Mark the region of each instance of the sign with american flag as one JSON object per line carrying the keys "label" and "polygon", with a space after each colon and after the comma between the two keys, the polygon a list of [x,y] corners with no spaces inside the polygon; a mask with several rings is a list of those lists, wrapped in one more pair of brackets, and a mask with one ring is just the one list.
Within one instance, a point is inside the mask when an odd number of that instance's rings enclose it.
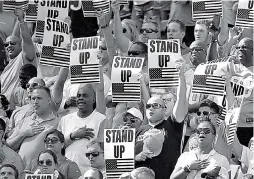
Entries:
{"label": "sign with american flag", "polygon": [[82,0],[82,5],[83,13],[85,17],[92,17],[97,16],[96,13],[96,12],[98,9],[102,9],[102,10],[104,14],[108,14],[110,11],[110,1],[108,0]]}
{"label": "sign with american flag", "polygon": [[46,37],[43,41],[43,46],[46,48],[42,48],[42,55],[40,59],[40,63],[43,65],[53,66],[60,67],[64,67],[69,68],[70,54],[69,50],[66,49],[67,45],[70,44],[69,25],[61,20],[57,20],[52,18],[46,18],[46,21],[45,25],[44,34],[47,38]]}
{"label": "sign with american flag", "polygon": [[26,10],[27,6],[28,6],[28,2],[30,1],[27,0],[4,0],[3,3],[3,11],[13,11],[17,8],[23,8],[21,9]]}
{"label": "sign with american flag", "polygon": [[26,9],[25,21],[28,22],[36,22],[37,20],[38,5],[39,4],[34,2],[34,1],[29,1],[27,11]]}
{"label": "sign with american flag", "polygon": [[112,101],[115,102],[128,102],[132,101],[133,102],[137,102],[141,101],[141,89],[139,79],[139,77],[141,73],[144,60],[144,58],[134,57],[125,57],[115,56],[112,66],[112,73],[111,77],[112,83]]}
{"label": "sign with american flag", "polygon": [[[37,24],[36,22],[35,38],[36,37],[43,38],[44,33],[45,19],[46,18],[53,18],[55,19],[64,21],[67,16],[68,18],[68,13],[69,1],[64,0],[60,0],[61,3],[51,3],[55,1],[46,1],[38,3]],[[59,5],[60,4],[62,5]]]}
{"label": "sign with american flag", "polygon": [[235,25],[240,27],[243,28],[248,28],[253,29],[254,27],[254,3],[253,1],[245,0],[239,0],[237,14]]}
{"label": "sign with american flag", "polygon": [[135,129],[127,129],[123,130],[119,129],[105,129],[104,132],[104,154],[106,170],[106,177],[109,179],[119,179],[120,175],[126,172],[131,172],[134,168],[134,158],[135,136]]}
{"label": "sign with american flag", "polygon": [[214,14],[222,14],[222,0],[192,0],[192,18],[193,20],[204,19],[210,20],[213,19]]}
{"label": "sign with american flag", "polygon": [[148,68],[150,80],[149,83],[150,87],[159,88],[168,88],[177,87],[178,85],[178,71],[176,68],[176,61],[181,57],[180,43],[178,39],[171,39],[169,40],[149,40],[148,43]]}
{"label": "sign with american flag", "polygon": [[71,45],[70,62],[71,84],[84,83],[99,83],[100,81],[100,69],[99,60],[97,56],[99,49],[99,36],[93,36],[95,37],[79,38],[72,39]]}
{"label": "sign with american flag", "polygon": [[37,171],[33,174],[27,174],[25,175],[25,179],[38,178],[42,178],[53,179],[54,178],[53,174],[39,174],[40,171],[36,170]]}

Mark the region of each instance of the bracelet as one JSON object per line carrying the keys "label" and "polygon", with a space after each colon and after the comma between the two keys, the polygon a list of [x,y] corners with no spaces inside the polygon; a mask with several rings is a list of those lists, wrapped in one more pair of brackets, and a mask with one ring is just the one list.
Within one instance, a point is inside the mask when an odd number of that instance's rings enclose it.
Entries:
{"label": "bracelet", "polygon": [[185,172],[190,173],[191,171],[188,165],[187,165],[183,168]]}
{"label": "bracelet", "polygon": [[108,24],[107,24],[103,26],[100,26],[101,29],[104,29],[108,27]]}

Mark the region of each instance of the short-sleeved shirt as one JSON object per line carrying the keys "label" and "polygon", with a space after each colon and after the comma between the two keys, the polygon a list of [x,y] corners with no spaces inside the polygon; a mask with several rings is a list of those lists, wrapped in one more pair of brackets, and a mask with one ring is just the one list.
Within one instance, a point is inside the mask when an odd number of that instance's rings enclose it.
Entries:
{"label": "short-sleeved shirt", "polygon": [[[182,136],[183,126],[183,122],[181,123],[176,122],[171,116],[166,120],[164,120],[159,124],[154,127],[155,128],[163,131],[164,135],[164,141],[161,153],[157,156],[152,158],[153,159],[147,159],[143,162],[136,162],[135,165],[136,168],[141,167],[147,167],[153,169],[155,173],[156,177],[156,179],[162,179],[169,178],[173,170],[178,158],[180,155],[181,140]],[[137,130],[136,134],[135,153],[136,155],[142,152],[143,148],[143,137],[142,137],[145,133],[147,131],[152,128],[150,125],[144,125],[138,130]]]}
{"label": "short-sleeved shirt", "polygon": [[[58,126],[58,130],[62,132],[66,138],[72,133],[80,128],[84,127],[91,128],[94,130],[93,132],[95,136],[93,137],[95,138],[98,136],[100,124],[105,119],[104,115],[94,110],[88,117],[84,118],[80,118],[77,114],[77,112],[72,113],[62,117],[60,121]],[[66,148],[65,156],[70,160],[74,161],[77,164],[80,169],[82,174],[83,174],[88,170],[90,166],[90,162],[89,161],[84,154],[85,154],[87,145],[88,145],[89,141],[90,140],[84,139],[79,139],[81,140],[76,140]]]}
{"label": "short-sleeved shirt", "polygon": [[[228,172],[230,172],[230,166],[228,160],[222,155],[221,155],[214,150],[211,150],[209,154],[203,156],[200,160],[203,160],[208,159],[209,161],[214,160],[215,160],[216,164],[221,167],[221,169],[219,175],[220,176],[224,179],[229,179]],[[187,165],[192,161],[194,160],[198,160],[196,153],[196,150],[192,150],[192,151],[182,153],[177,162],[176,167],[180,167],[183,168]],[[199,171],[194,170],[189,173],[186,179],[201,179],[201,173],[202,173],[204,169]]]}
{"label": "short-sleeved shirt", "polygon": [[28,98],[27,90],[22,88],[23,87],[18,86],[20,87],[16,87],[18,88],[14,89],[12,97],[13,96],[13,98],[12,98],[14,107],[19,107],[23,106],[27,104],[27,96]]}
{"label": "short-sleeved shirt", "polygon": [[27,126],[35,125],[36,124],[41,125],[45,127],[44,131],[38,134],[31,137],[26,137],[22,143],[19,150],[19,154],[21,157],[25,166],[32,162],[32,160],[38,157],[39,153],[45,150],[44,140],[48,132],[53,129],[56,129],[58,125],[59,119],[59,118],[52,113],[48,118],[47,120],[40,119],[35,113],[28,117],[27,117],[22,121],[19,124],[14,130],[13,134],[10,137],[10,139],[15,137],[20,134],[20,131],[23,130],[27,129]]}
{"label": "short-sleeved shirt", "polygon": [[244,146],[243,147],[242,153],[240,161],[244,163],[248,168],[248,169],[247,173],[250,174],[254,175],[254,151],[252,151],[248,148]]}

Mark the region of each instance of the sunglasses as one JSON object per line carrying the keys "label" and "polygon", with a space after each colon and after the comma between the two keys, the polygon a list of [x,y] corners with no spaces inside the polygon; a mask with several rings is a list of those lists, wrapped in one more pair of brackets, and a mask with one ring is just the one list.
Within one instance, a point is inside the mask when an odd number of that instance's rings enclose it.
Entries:
{"label": "sunglasses", "polygon": [[157,33],[158,31],[159,30],[147,29],[141,29],[140,32],[141,33],[143,34],[144,32],[149,33],[153,33],[153,32]]}
{"label": "sunglasses", "polygon": [[204,134],[210,134],[211,132],[212,131],[208,128],[200,128],[196,129],[196,132],[198,135],[201,134],[202,131]]}
{"label": "sunglasses", "polygon": [[100,152],[90,152],[92,153],[86,153],[85,155],[88,159],[92,154],[92,157],[98,157],[100,154]]}
{"label": "sunglasses", "polygon": [[41,85],[38,83],[30,83],[32,84],[28,83],[26,85],[27,88],[31,88],[29,87],[34,88],[36,87]]}
{"label": "sunglasses", "polygon": [[202,48],[192,48],[194,49],[190,49],[190,52],[195,52],[193,51],[199,52],[203,52],[205,50]]}
{"label": "sunglasses", "polygon": [[14,46],[15,44],[16,46],[17,42],[10,42],[12,41],[4,43],[4,46],[7,47],[10,45]]}
{"label": "sunglasses", "polygon": [[99,49],[102,50],[107,50],[107,47],[105,46],[99,46]]}
{"label": "sunglasses", "polygon": [[236,46],[235,48],[238,50],[242,49],[245,50],[250,49],[254,49],[252,48],[244,45],[242,46]]}
{"label": "sunglasses", "polygon": [[45,144],[49,144],[50,143],[55,144],[60,141],[59,140],[58,138],[46,138],[44,141]]}
{"label": "sunglasses", "polygon": [[144,54],[145,54],[145,52],[139,51],[128,51],[128,55],[131,56],[138,56]]}
{"label": "sunglasses", "polygon": [[52,160],[45,160],[47,161],[43,160],[39,160],[41,161],[38,161],[38,165],[41,166],[43,166],[45,164],[47,166],[52,166],[53,162]]}
{"label": "sunglasses", "polygon": [[152,103],[154,104],[146,104],[146,109],[150,109],[151,107],[155,109],[158,109],[162,107],[162,105],[157,103]]}
{"label": "sunglasses", "polygon": [[126,122],[129,120],[132,122],[130,123],[135,123],[137,121],[136,118],[130,117],[123,117],[123,121]]}
{"label": "sunglasses", "polygon": [[215,113],[214,113],[206,111],[200,112],[202,111],[199,111],[195,113],[199,116],[201,116],[202,113],[204,116],[207,116],[213,114],[217,114]]}

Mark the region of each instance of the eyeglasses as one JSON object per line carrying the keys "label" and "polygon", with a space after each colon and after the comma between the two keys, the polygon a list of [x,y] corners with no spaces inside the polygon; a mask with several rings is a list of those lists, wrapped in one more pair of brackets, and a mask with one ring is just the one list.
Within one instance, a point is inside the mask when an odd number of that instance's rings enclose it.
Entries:
{"label": "eyeglasses", "polygon": [[144,54],[145,54],[145,52],[139,51],[128,51],[128,55],[131,56],[138,56]]}
{"label": "eyeglasses", "polygon": [[125,28],[123,28],[123,33],[126,33],[127,31],[127,29]]}
{"label": "eyeglasses", "polygon": [[205,50],[202,48],[192,48],[191,50],[190,48],[190,52],[192,52],[196,51],[197,52],[201,52]]}
{"label": "eyeglasses", "polygon": [[158,109],[162,107],[162,105],[157,103],[152,103],[154,104],[146,104],[146,109],[150,109],[151,107],[155,109]]}
{"label": "eyeglasses", "polygon": [[12,41],[4,43],[4,46],[7,47],[10,45],[14,46],[15,44],[16,46],[17,42],[10,42]]}
{"label": "eyeglasses", "polygon": [[147,29],[141,29],[140,32],[142,35],[144,32],[149,33],[153,33],[153,32],[157,33],[158,31],[159,30]]}
{"label": "eyeglasses", "polygon": [[134,117],[123,117],[123,121],[126,122],[129,120],[132,122],[130,123],[134,123],[138,120]]}
{"label": "eyeglasses", "polygon": [[44,141],[45,144],[49,144],[51,142],[53,144],[57,143],[58,141],[59,143],[59,139],[57,138],[46,138]]}
{"label": "eyeglasses", "polygon": [[199,116],[201,116],[202,113],[204,116],[207,116],[213,114],[217,114],[215,113],[206,111],[200,112],[202,111],[199,111],[195,113]]}
{"label": "eyeglasses", "polygon": [[99,46],[99,49],[102,50],[107,50],[107,47],[105,46]]}
{"label": "eyeglasses", "polygon": [[238,50],[242,49],[245,50],[250,49],[254,49],[252,48],[244,45],[242,46],[236,46],[235,48]]}
{"label": "eyeglasses", "polygon": [[88,159],[92,154],[92,157],[98,157],[100,154],[100,152],[90,152],[92,153],[86,153],[85,155]]}
{"label": "eyeglasses", "polygon": [[196,132],[198,135],[201,134],[202,131],[204,134],[210,134],[211,133],[211,129],[207,128],[200,128],[196,129]]}
{"label": "eyeglasses", "polygon": [[46,166],[52,166],[53,162],[52,160],[40,160],[39,162],[38,160],[38,165],[40,166],[44,166],[42,165],[46,164]]}
{"label": "eyeglasses", "polygon": [[34,88],[36,87],[41,85],[38,83],[30,83],[32,84],[28,83],[26,85],[27,88],[31,88],[29,87]]}

